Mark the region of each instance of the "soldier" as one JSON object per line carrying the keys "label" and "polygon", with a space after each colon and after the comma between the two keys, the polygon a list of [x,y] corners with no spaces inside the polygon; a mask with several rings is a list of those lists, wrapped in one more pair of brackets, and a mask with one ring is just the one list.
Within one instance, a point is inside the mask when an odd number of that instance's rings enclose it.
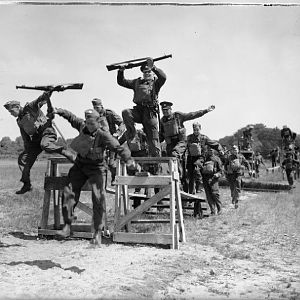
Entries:
{"label": "soldier", "polygon": [[23,194],[31,190],[32,188],[30,176],[30,171],[38,156],[43,150],[48,153],[58,153],[63,155],[73,162],[74,158],[72,153],[67,150],[62,146],[59,146],[54,143],[57,141],[57,135],[55,130],[52,126],[52,119],[45,116],[41,109],[41,108],[45,103],[49,103],[52,91],[45,92],[35,100],[28,103],[27,102],[23,108],[19,101],[10,101],[4,104],[4,107],[9,111],[11,115],[15,117],[24,143],[24,151],[18,156],[18,163],[22,173],[21,182],[23,182],[22,188],[15,193],[18,194]]}
{"label": "soldier", "polygon": [[256,177],[259,177],[259,168],[261,164],[266,168],[265,164],[263,160],[263,158],[259,151],[257,151],[254,157],[254,166]]}
{"label": "soldier", "polygon": [[243,150],[251,150],[252,148],[252,142],[253,140],[252,135],[252,131],[254,127],[255,126],[250,125],[249,124],[243,132]]}
{"label": "soldier", "polygon": [[[102,100],[98,98],[94,98],[92,101],[93,108],[98,112],[100,116],[100,120],[101,128],[106,131],[109,131],[114,137],[118,139],[124,132],[125,130],[125,126],[121,117],[112,110],[110,109],[105,109],[103,106]],[[108,164],[111,174],[111,185],[113,186],[115,185],[116,167],[116,153],[114,152],[108,151],[108,158],[109,156]]]}
{"label": "soldier", "polygon": [[118,141],[110,133],[100,129],[99,113],[93,109],[85,110],[85,120],[77,117],[69,111],[59,108],[53,111],[67,120],[73,127],[79,131],[79,135],[72,141],[71,146],[77,153],[77,157],[74,164],[69,171],[68,176],[71,187],[67,186],[64,190],[63,204],[62,211],[65,225],[62,230],[56,233],[64,238],[70,236],[72,219],[74,209],[79,200],[81,189],[87,180],[88,180],[92,188],[93,216],[94,234],[95,243],[101,244],[101,231],[106,224],[104,224],[106,217],[106,195],[104,185],[105,181],[106,167],[104,159],[104,150],[107,148],[118,153],[129,169],[135,169],[136,165],[131,156],[129,150],[120,145]]}
{"label": "soldier", "polygon": [[140,69],[143,74],[143,78],[138,78],[131,80],[125,79],[124,74],[125,66],[118,70],[117,81],[119,85],[134,91],[133,101],[136,105],[131,109],[126,109],[122,111],[122,116],[127,130],[126,133],[126,137],[129,142],[135,137],[136,130],[135,127],[135,123],[142,123],[146,135],[149,148],[149,155],[153,157],[157,157],[161,156],[161,151],[159,141],[159,129],[158,116],[159,112],[158,103],[158,94],[161,88],[164,84],[166,80],[166,76],[165,73],[154,65],[152,60],[148,60],[147,64],[143,64]]}
{"label": "soldier", "polygon": [[[205,156],[202,164],[200,170],[202,176],[203,184],[206,196],[207,201],[209,205],[212,215],[221,214],[222,209],[221,204],[219,190],[219,186],[218,182],[220,177],[221,177],[223,172],[222,167],[222,163],[219,157],[214,154],[214,150],[210,147],[208,147],[207,152]],[[217,208],[217,213],[216,211]]]}
{"label": "soldier", "polygon": [[[279,147],[274,147],[276,148],[272,149],[269,155],[270,155],[271,159],[272,168],[276,167],[277,166],[277,162],[279,162],[280,154]],[[274,172],[274,169],[271,171]]]}
{"label": "soldier", "polygon": [[250,173],[250,167],[249,163],[242,154],[239,153],[239,151],[238,146],[234,145],[232,147],[231,153],[226,160],[224,165],[225,173],[227,179],[230,187],[232,200],[232,204],[234,204],[234,208],[237,209],[238,207],[238,203],[241,190],[241,177],[244,173],[245,166]]}
{"label": "soldier", "polygon": [[296,137],[296,133],[293,133],[289,127],[288,128],[285,124],[281,130],[281,136],[282,140],[283,150],[287,151],[289,150],[289,146],[293,145],[295,141]]}
{"label": "soldier", "polygon": [[294,152],[290,150],[291,151],[287,151],[286,156],[282,163],[282,168],[285,170],[288,182],[290,186],[290,188],[294,188],[294,171],[296,171],[299,166],[299,160],[295,158],[294,153]]}
{"label": "soldier", "polygon": [[161,123],[160,140],[161,142],[165,140],[166,144],[166,148],[167,156],[176,157],[178,161],[179,175],[180,173],[181,180],[183,180],[182,175],[183,175],[182,164],[182,158],[185,151],[187,143],[186,130],[183,123],[187,121],[192,120],[198,118],[211,111],[215,108],[212,104],[208,109],[195,111],[196,112],[184,113],[176,111],[173,114],[172,109],[173,103],[166,101],[160,103],[163,114],[163,116],[161,119]]}
{"label": "soldier", "polygon": [[210,139],[205,135],[201,134],[201,125],[196,121],[193,125],[193,133],[187,136],[187,177],[189,182],[188,185],[188,192],[192,194],[194,193],[194,187],[196,182],[196,193],[200,189],[201,175],[200,171],[203,164],[205,148],[207,145],[216,150],[222,155],[224,154],[222,147],[219,143]]}

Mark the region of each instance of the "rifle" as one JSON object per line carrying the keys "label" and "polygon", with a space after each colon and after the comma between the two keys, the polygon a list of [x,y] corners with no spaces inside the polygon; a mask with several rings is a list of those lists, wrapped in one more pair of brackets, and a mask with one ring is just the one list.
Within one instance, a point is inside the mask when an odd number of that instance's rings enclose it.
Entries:
{"label": "rifle", "polygon": [[[125,69],[129,69],[135,67],[141,66],[146,63],[147,63],[148,60],[152,58],[148,57],[144,57],[146,58],[140,58],[126,61],[112,64],[108,65],[106,65],[107,70],[110,71],[118,69],[120,69],[123,67],[125,67]],[[153,62],[161,60],[172,57],[172,54],[168,55],[166,55],[152,59]],[[135,62],[137,63],[134,63]]]}
{"label": "rifle", "polygon": [[16,86],[16,89],[25,89],[34,90],[51,91],[55,91],[60,92],[69,89],[82,89],[83,87],[83,83],[73,83],[69,84],[52,85],[38,86],[28,86],[24,85]]}

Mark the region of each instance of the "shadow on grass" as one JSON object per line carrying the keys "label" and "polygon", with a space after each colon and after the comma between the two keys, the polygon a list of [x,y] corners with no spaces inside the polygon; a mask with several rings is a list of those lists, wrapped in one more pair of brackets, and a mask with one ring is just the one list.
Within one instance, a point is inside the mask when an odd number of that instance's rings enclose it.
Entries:
{"label": "shadow on grass", "polygon": [[32,261],[17,261],[8,263],[5,265],[14,266],[24,264],[31,266],[36,266],[42,270],[47,270],[56,267],[60,268],[67,271],[68,270],[79,274],[85,271],[85,269],[81,269],[75,266],[70,267],[66,268],[63,268],[61,265],[50,260],[36,260]]}
{"label": "shadow on grass", "polygon": [[19,244],[8,244],[2,243],[0,240],[0,248],[4,248],[15,247],[23,247],[23,245]]}
{"label": "shadow on grass", "polygon": [[17,231],[19,232],[9,232],[9,234],[17,238],[24,240],[37,240],[37,236],[29,235],[27,235],[23,232]]}

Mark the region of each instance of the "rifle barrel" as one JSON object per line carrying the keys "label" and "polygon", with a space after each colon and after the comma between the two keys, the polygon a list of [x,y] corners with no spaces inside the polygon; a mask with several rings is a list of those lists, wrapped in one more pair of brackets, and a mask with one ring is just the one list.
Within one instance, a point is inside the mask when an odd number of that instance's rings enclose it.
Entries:
{"label": "rifle barrel", "polygon": [[[130,68],[131,68],[135,67],[140,66],[150,57],[146,57],[148,58],[138,59],[127,61],[128,63],[136,61],[141,61],[137,63],[130,64]],[[122,64],[127,63],[125,62],[121,62],[123,63],[118,63],[114,64],[106,65],[107,70],[110,71],[118,69],[120,69]],[[153,59],[154,62],[157,61],[172,57],[172,54],[168,55],[166,55],[159,57]]]}

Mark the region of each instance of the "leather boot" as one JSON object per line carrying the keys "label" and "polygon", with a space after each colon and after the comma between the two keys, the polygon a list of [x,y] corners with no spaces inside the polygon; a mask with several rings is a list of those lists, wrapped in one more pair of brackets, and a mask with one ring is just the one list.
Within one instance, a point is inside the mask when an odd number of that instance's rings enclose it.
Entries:
{"label": "leather boot", "polygon": [[27,192],[32,190],[32,187],[30,183],[24,183],[23,187],[21,189],[17,191],[16,190],[16,194],[23,194]]}
{"label": "leather boot", "polygon": [[69,224],[65,224],[62,230],[59,230],[55,233],[58,235],[63,238],[65,238],[70,237],[71,231],[71,225]]}

